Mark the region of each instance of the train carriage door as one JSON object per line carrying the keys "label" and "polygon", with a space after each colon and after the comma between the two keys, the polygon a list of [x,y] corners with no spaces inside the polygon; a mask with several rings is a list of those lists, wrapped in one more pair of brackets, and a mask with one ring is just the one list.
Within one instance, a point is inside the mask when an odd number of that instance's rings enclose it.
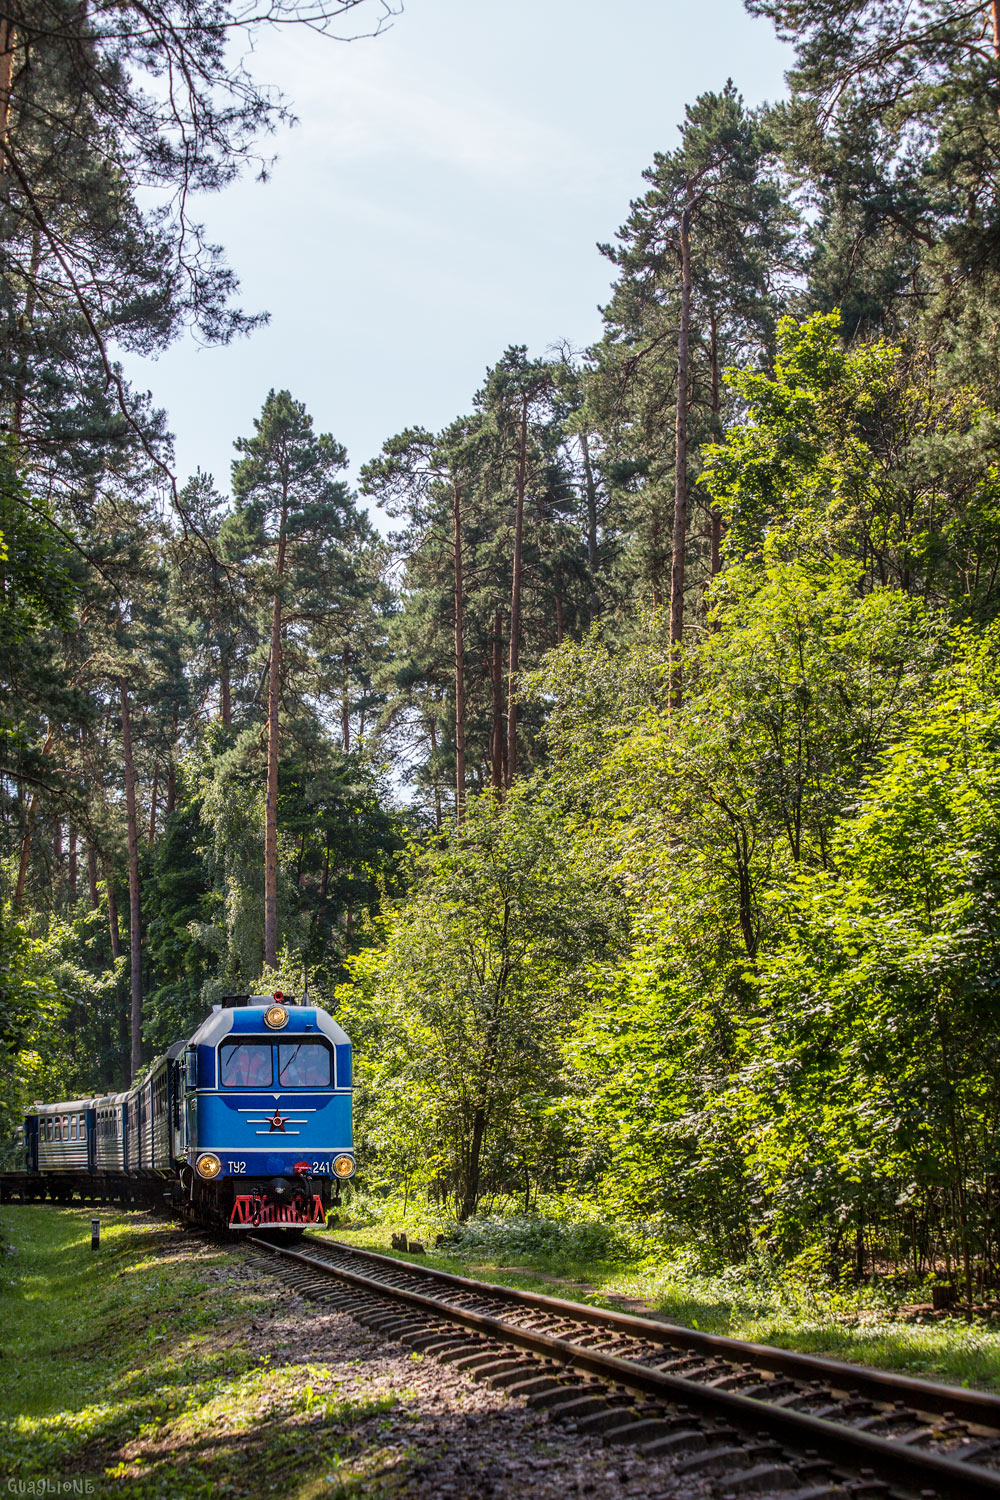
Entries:
{"label": "train carriage door", "polygon": [[167,1076],[168,1088],[168,1101],[170,1128],[170,1149],[172,1161],[177,1161],[184,1157],[186,1143],[184,1127],[185,1118],[182,1106],[183,1076],[181,1064],[175,1060],[169,1064]]}
{"label": "train carriage door", "polygon": [[27,1116],[25,1120],[25,1147],[26,1169],[28,1173],[38,1173],[38,1151],[39,1121],[37,1116]]}
{"label": "train carriage door", "polygon": [[84,1112],[83,1118],[85,1122],[87,1171],[94,1171],[96,1167],[97,1142],[96,1137],[96,1110],[89,1109]]}

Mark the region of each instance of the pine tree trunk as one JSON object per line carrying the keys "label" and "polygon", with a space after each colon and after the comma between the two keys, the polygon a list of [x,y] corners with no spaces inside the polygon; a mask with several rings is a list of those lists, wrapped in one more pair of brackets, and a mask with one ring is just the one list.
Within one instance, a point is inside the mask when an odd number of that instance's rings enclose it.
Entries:
{"label": "pine tree trunk", "polygon": [[556,611],[556,633],[557,645],[561,645],[564,638],[564,608],[563,599],[561,593],[557,591],[555,599]]}
{"label": "pine tree trunk", "polygon": [[526,393],[522,398],[519,463],[517,473],[509,651],[507,722],[506,786],[511,787],[517,771],[517,678],[519,662],[523,524],[524,499],[526,483],[527,423],[528,398]]}
{"label": "pine tree trunk", "polygon": [[490,653],[490,670],[492,705],[492,721],[490,741],[490,755],[492,784],[498,794],[502,794],[505,780],[504,774],[505,736],[503,717],[502,646],[502,623],[500,611],[496,610],[494,619]]}
{"label": "pine tree trunk", "polygon": [[34,810],[37,806],[37,792],[31,792],[24,816],[24,831],[21,835],[21,852],[18,857],[18,878],[13,889],[13,909],[18,912],[24,904],[24,889],[27,884],[28,867],[31,857],[31,839],[34,833]]}
{"label": "pine tree trunk", "polygon": [[[711,402],[713,442],[720,442],[722,437],[720,414],[721,406],[720,373],[719,367],[717,321],[714,309],[710,316],[710,334]],[[721,570],[722,517],[715,504],[710,503],[710,512],[711,577],[714,578]]]}
{"label": "pine tree trunk", "polygon": [[111,875],[106,863],[104,869],[105,884],[107,896],[109,931],[112,959],[117,962],[121,955],[120,931],[117,906]]}
{"label": "pine tree trunk", "polygon": [[586,432],[581,432],[580,440],[583,459],[587,505],[587,550],[589,581],[589,624],[593,625],[597,617],[597,534],[598,530],[597,509],[597,492],[589,450],[588,438]]}
{"label": "pine tree trunk", "polygon": [[269,671],[268,705],[267,774],[265,822],[265,906],[264,961],[267,967],[274,968],[277,962],[277,826],[279,726],[282,635],[282,608],[280,586],[285,564],[287,505],[283,505],[281,513],[276,571],[278,583],[273,600]]}
{"label": "pine tree trunk", "polygon": [[231,677],[228,659],[223,652],[220,656],[219,674],[220,678],[220,708],[221,716],[224,727],[229,728],[232,723],[231,700]]}
{"label": "pine tree trunk", "polygon": [[37,802],[37,794],[32,792],[27,805],[25,826],[20,845],[19,864],[14,896],[14,910],[21,911],[23,904],[33,838],[35,813]]}
{"label": "pine tree trunk", "polygon": [[126,798],[129,902],[131,1023],[130,1030],[130,1054],[131,1076],[133,1081],[142,1065],[142,984],[141,917],[139,871],[139,845],[134,762],[128,689],[127,681],[123,677],[120,682],[123,754]]}
{"label": "pine tree trunk", "polygon": [[682,703],[682,669],[679,655],[683,636],[684,615],[685,559],[687,521],[687,441],[691,280],[690,241],[690,209],[686,207],[681,214],[680,228],[681,284],[681,302],[677,349],[676,432],[675,441],[675,490],[672,547],[670,620],[671,676],[671,702],[676,708]]}
{"label": "pine tree trunk", "polygon": [[343,690],[341,710],[342,726],[342,743],[345,754],[350,752],[350,706],[349,683],[350,649],[345,647],[342,655],[343,675]]}
{"label": "pine tree trunk", "polygon": [[77,849],[77,835],[75,827],[70,825],[68,831],[68,885],[71,898],[75,900],[77,894],[78,874]]}
{"label": "pine tree trunk", "polygon": [[435,723],[433,717],[428,720],[428,731],[431,750],[431,758],[434,768],[433,790],[435,809],[435,828],[437,832],[441,831],[443,821],[442,816],[441,790],[436,767],[438,744]]}
{"label": "pine tree trunk", "polygon": [[[0,16],[0,140],[6,143],[8,136],[11,99],[16,48],[16,30],[12,19]],[[0,152],[0,178],[3,174],[6,158]]]}
{"label": "pine tree trunk", "polygon": [[465,683],[463,552],[462,533],[461,496],[458,481],[453,481],[455,634],[454,639],[455,669],[455,731],[456,753],[456,822],[460,826],[464,815],[466,778],[466,706]]}
{"label": "pine tree trunk", "polygon": [[167,779],[167,795],[164,810],[165,816],[169,816],[174,812],[176,804],[177,779],[176,766],[176,751],[179,722],[179,712],[175,706],[172,717],[172,730],[170,754],[168,762]]}
{"label": "pine tree trunk", "polygon": [[[15,910],[20,911],[23,905],[33,837],[34,826],[38,802],[38,793],[33,791],[29,799],[25,819],[25,825],[20,847],[18,872],[13,903]],[[54,729],[49,729],[41,753],[43,757],[50,752],[54,738]]]}
{"label": "pine tree trunk", "polygon": [[150,816],[148,832],[148,847],[152,849],[155,839],[158,796],[158,764],[154,762],[154,772],[151,793]]}
{"label": "pine tree trunk", "polygon": [[[41,232],[36,225],[32,232],[32,244],[24,306],[19,329],[22,339],[17,368],[11,426],[16,437],[20,437],[23,425],[25,399],[27,391],[29,366],[27,344],[29,330],[33,321],[37,297],[38,282],[41,260]],[[0,164],[0,175],[2,175],[2,164]]]}
{"label": "pine tree trunk", "polygon": [[93,845],[88,843],[87,853],[88,863],[88,873],[89,893],[91,909],[96,909],[99,904],[97,852]]}

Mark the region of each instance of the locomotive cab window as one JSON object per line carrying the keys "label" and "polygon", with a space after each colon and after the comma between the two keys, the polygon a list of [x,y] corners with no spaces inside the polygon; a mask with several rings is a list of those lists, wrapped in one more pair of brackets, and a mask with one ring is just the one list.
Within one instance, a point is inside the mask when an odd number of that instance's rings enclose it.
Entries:
{"label": "locomotive cab window", "polygon": [[219,1051],[221,1087],[263,1088],[271,1086],[273,1081],[272,1049],[270,1043],[229,1042],[221,1044]]}
{"label": "locomotive cab window", "polygon": [[279,1085],[284,1088],[330,1087],[332,1079],[332,1054],[326,1045],[316,1040],[296,1043],[282,1043],[278,1045],[278,1065]]}

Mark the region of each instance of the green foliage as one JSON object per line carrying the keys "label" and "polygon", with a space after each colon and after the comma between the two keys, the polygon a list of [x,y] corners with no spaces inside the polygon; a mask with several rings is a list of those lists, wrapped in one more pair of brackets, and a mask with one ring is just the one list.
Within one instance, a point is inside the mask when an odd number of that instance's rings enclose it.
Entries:
{"label": "green foliage", "polygon": [[498,1216],[480,1215],[450,1229],[441,1242],[444,1253],[472,1257],[489,1257],[497,1264],[527,1257],[532,1263],[575,1262],[589,1266],[617,1258],[623,1253],[623,1242],[615,1227],[598,1219],[551,1218],[540,1215],[507,1215]]}
{"label": "green foliage", "polygon": [[226,1251],[190,1241],[181,1246],[175,1232],[104,1211],[100,1251],[90,1251],[90,1210],[58,1210],[20,1205],[8,1216],[0,1298],[12,1355],[0,1370],[0,1418],[6,1455],[25,1485],[51,1485],[53,1473],[72,1474],[99,1492],[109,1486],[134,1500],[154,1493],[201,1500],[221,1491],[252,1500],[287,1482],[292,1469],[308,1492],[335,1463],[316,1431],[318,1421],[338,1432],[338,1459],[352,1454],[355,1428],[393,1407],[393,1397],[368,1393],[346,1398],[337,1375],[324,1365],[284,1360],[272,1347],[264,1350],[241,1337],[251,1321],[266,1322],[274,1307],[268,1285],[254,1284]]}
{"label": "green foliage", "polygon": [[0,1139],[5,1145],[25,1105],[34,1096],[32,1090],[41,1080],[47,1068],[42,1053],[51,1056],[64,1007],[53,977],[47,972],[43,945],[33,941],[22,923],[16,921],[6,903],[0,909],[0,1055],[3,1059],[2,1084],[0,1091]]}
{"label": "green foliage", "polygon": [[869,589],[894,588],[962,614],[991,619],[997,608],[996,573],[1000,550],[1000,477],[995,458],[995,418],[973,389],[950,382],[925,354],[916,357],[878,340],[848,349],[841,340],[839,314],[781,322],[773,374],[735,372],[730,381],[748,416],[728,432],[725,444],[706,448],[703,483],[726,524],[726,552],[731,559],[759,563],[764,537],[780,531],[791,545],[861,557],[860,575]]}
{"label": "green foliage", "polygon": [[560,1144],[549,1123],[553,1103],[564,1087],[559,1045],[580,1005],[583,967],[606,938],[609,925],[592,872],[579,869],[565,850],[555,818],[515,791],[502,807],[486,795],[472,802],[460,832],[413,853],[410,896],[385,912],[378,943],[349,963],[353,984],[340,992],[341,1015],[359,1047],[360,1138],[375,1157],[371,1169],[386,1179],[411,1178],[454,1202],[459,1218],[468,1218],[483,1197],[519,1175],[527,1197],[545,1160]]}

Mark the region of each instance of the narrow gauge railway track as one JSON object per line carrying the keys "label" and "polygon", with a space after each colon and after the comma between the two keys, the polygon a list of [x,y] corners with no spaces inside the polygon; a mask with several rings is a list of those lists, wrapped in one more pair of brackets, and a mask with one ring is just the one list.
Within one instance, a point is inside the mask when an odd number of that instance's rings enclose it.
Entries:
{"label": "narrow gauge railway track", "polygon": [[745,1342],[461,1277],[310,1236],[303,1249],[293,1250],[254,1238],[253,1242],[303,1294],[334,1305],[388,1336],[484,1379],[609,1442],[633,1444],[646,1453],[671,1457],[680,1476],[720,1478],[720,1494],[783,1493],[791,1500],[840,1500],[896,1494],[957,1500],[1000,1500],[1000,1398]]}

